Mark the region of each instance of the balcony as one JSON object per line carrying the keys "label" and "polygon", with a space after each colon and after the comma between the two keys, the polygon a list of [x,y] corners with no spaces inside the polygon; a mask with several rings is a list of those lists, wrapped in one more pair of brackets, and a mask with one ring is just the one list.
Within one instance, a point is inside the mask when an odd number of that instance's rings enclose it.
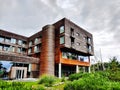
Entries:
{"label": "balcony", "polygon": [[0,51],[0,60],[13,61],[17,62],[15,61],[20,62],[33,63],[39,63],[39,59],[37,58],[26,56],[25,56],[22,54],[14,53],[2,51]]}

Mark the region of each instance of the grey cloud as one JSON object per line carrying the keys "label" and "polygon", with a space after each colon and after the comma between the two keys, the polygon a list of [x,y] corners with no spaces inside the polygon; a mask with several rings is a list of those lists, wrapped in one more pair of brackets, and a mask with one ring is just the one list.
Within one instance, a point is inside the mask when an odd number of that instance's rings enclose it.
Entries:
{"label": "grey cloud", "polygon": [[[53,23],[64,17],[66,17],[80,26],[90,32],[94,34],[95,42],[95,48],[106,47],[106,48],[110,46],[115,48],[115,46],[116,44],[118,48],[120,44],[120,36],[119,32],[120,28],[120,0],[0,0],[0,7],[1,5],[0,12],[0,27],[1,29],[5,29],[20,34],[26,35],[26,36],[34,34],[36,32],[41,30],[41,29],[44,25]],[[119,53],[120,52],[120,48],[116,51]],[[26,33],[22,31],[26,30]],[[106,51],[110,51],[108,48]]]}

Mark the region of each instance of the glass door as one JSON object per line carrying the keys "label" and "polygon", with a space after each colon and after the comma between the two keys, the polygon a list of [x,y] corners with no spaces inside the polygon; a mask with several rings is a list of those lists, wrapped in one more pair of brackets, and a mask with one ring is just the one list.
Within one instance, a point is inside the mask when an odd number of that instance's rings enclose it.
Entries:
{"label": "glass door", "polygon": [[16,70],[16,79],[20,79],[24,78],[24,70]]}

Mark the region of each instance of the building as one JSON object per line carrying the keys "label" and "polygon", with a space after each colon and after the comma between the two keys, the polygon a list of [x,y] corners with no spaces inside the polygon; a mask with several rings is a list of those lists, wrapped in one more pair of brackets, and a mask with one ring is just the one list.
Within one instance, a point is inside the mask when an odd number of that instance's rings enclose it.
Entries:
{"label": "building", "polygon": [[43,27],[41,31],[29,37],[22,36],[14,33],[9,32],[2,30],[0,30],[0,59],[2,62],[6,61],[10,61],[11,65],[11,67],[8,73],[9,78],[13,79],[17,78],[21,79],[20,78],[34,77],[35,78],[41,76],[39,75],[47,74],[54,75],[60,77],[63,75],[63,76],[67,76],[73,73],[79,72],[80,67],[82,67],[86,72],[86,70],[89,71],[90,61],[90,55],[91,57],[94,53],[93,40],[92,34],[91,34],[75,24],[69,20],[65,18],[63,18],[63,19],[51,25],[47,25]]}

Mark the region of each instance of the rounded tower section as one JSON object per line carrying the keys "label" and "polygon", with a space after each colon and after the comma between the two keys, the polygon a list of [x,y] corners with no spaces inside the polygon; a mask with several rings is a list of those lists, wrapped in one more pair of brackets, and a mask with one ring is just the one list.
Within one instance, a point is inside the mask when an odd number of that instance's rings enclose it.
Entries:
{"label": "rounded tower section", "polygon": [[55,47],[55,29],[53,25],[47,25],[43,27],[42,30],[42,46],[41,51],[40,66],[40,75],[46,74],[49,75],[54,75],[54,71],[55,61],[54,59],[55,55],[54,57],[55,53],[54,55]]}

